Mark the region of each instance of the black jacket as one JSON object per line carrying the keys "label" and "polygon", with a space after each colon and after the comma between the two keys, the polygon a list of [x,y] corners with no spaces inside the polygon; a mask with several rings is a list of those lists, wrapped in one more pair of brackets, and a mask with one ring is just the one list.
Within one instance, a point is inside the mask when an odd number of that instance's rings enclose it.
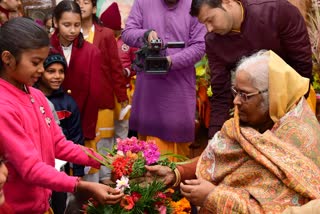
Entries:
{"label": "black jacket", "polygon": [[[77,144],[84,145],[84,138],[81,126],[80,112],[76,103],[72,97],[64,92],[62,88],[58,90],[54,91],[51,95],[46,97],[53,103],[54,106],[60,121],[60,125],[62,129],[64,134],[68,140],[72,141]],[[84,176],[84,166],[73,164],[73,176]]]}

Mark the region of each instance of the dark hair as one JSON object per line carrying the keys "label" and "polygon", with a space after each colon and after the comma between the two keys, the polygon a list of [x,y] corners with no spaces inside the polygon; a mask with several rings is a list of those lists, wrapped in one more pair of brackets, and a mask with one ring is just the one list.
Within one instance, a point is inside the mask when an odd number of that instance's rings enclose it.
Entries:
{"label": "dark hair", "polygon": [[44,26],[48,20],[51,20],[52,24],[53,27],[53,12],[52,11],[48,11],[45,16],[43,20]]}
{"label": "dark hair", "polygon": [[[53,13],[53,17],[56,21],[57,23],[61,18],[63,13],[66,12],[70,12],[79,14],[81,18],[81,10],[79,6],[76,2],[67,0],[63,0],[54,8]],[[80,33],[79,36],[79,40],[78,47],[82,47],[84,40],[82,33]]]}
{"label": "dark hair", "polygon": [[[23,51],[33,49],[37,49],[48,46],[49,48],[49,38],[47,32],[40,26],[30,19],[21,17],[11,19],[1,26],[0,31],[0,55],[4,51],[9,51],[15,58],[18,63]],[[0,70],[2,69],[3,63],[0,59]]]}
{"label": "dark hair", "polygon": [[195,17],[199,15],[200,9],[204,4],[206,4],[211,7],[214,8],[222,8],[222,0],[192,0],[191,8],[189,14],[190,12],[190,15]]}
{"label": "dark hair", "polygon": [[[93,20],[94,22],[102,26],[103,26],[103,24],[99,18],[98,18],[96,14],[92,14]],[[93,7],[97,7],[97,0],[91,0]]]}
{"label": "dark hair", "polygon": [[[94,22],[98,24],[98,25],[103,26],[103,24],[100,19],[95,15],[97,14],[92,14],[93,23]],[[97,6],[97,0],[91,0],[91,2],[94,8],[95,7]],[[73,1],[77,3],[77,0],[75,0]]]}

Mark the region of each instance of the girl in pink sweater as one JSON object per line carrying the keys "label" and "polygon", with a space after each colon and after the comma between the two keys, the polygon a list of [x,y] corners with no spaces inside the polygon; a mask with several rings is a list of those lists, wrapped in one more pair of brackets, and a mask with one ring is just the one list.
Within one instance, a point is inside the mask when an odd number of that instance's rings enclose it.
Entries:
{"label": "girl in pink sweater", "polygon": [[[69,176],[62,172],[57,171],[54,167],[54,159],[56,158],[82,165],[86,165],[99,168],[100,164],[91,158],[84,152],[85,148],[66,140],[60,128],[55,123],[46,99],[42,92],[31,87],[38,79],[44,71],[43,62],[49,51],[49,40],[46,32],[29,19],[23,18],[16,18],[10,20],[1,27],[0,34],[0,49],[1,53],[0,68],[0,104],[1,108],[0,115],[0,148],[0,153],[6,160],[9,173],[8,181],[4,186],[4,194],[8,203],[16,213],[24,213],[43,214],[49,210],[49,198],[52,190],[63,192],[71,192],[88,193],[97,199],[100,203],[111,204],[119,202],[123,194],[108,186],[97,183],[82,181],[76,177]],[[96,153],[86,149],[90,153],[100,158]]]}

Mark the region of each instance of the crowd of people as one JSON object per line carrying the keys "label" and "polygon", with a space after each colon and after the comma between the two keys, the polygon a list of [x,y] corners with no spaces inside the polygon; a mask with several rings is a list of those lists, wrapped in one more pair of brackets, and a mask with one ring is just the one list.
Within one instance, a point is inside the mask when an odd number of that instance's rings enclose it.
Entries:
{"label": "crowd of people", "polygon": [[[320,126],[313,110],[312,99],[314,91],[311,85],[312,73],[312,52],[305,21],[298,9],[286,0],[135,0],[123,29],[118,5],[114,3],[98,17],[97,12],[97,0],[62,0],[46,16],[41,24],[27,17],[22,17],[21,0],[0,0],[0,88],[1,92],[0,103],[0,214],[22,213],[47,214],[79,213],[84,201],[92,197],[102,204],[116,204],[124,197],[122,192],[109,186],[112,182],[110,169],[88,155],[100,160],[106,152],[103,148],[113,148],[117,138],[125,138],[133,134],[142,140],[154,140],[162,153],[171,152],[185,156],[190,156],[190,146],[195,140],[196,92],[195,64],[206,54],[209,65],[213,95],[210,99],[211,116],[208,134],[210,140],[201,155],[174,169],[164,166],[147,166],[146,180],[160,179],[168,186],[179,187],[182,193],[196,208],[195,213],[317,213],[320,199]],[[158,41],[163,45],[172,42],[184,43],[184,47],[161,49],[160,53],[167,68],[159,73],[146,72],[146,63],[138,73],[133,64],[138,65],[135,52]],[[56,158],[67,162],[62,169],[55,169]],[[229,112],[234,106],[234,111],[231,117]]]}

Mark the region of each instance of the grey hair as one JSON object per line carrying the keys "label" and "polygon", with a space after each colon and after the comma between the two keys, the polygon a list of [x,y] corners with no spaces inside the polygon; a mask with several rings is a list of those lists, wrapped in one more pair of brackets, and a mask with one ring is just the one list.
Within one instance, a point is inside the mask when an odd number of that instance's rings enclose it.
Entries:
{"label": "grey hair", "polygon": [[[245,57],[240,60],[236,69],[236,74],[243,72],[249,75],[249,79],[254,87],[260,91],[261,91],[265,90],[269,88],[269,66],[268,68],[269,55],[264,53],[268,52],[265,50],[261,50],[250,56],[246,57]],[[261,94],[263,98],[263,102],[262,103],[261,108],[266,111],[269,109],[269,94],[270,93],[266,92]]]}

